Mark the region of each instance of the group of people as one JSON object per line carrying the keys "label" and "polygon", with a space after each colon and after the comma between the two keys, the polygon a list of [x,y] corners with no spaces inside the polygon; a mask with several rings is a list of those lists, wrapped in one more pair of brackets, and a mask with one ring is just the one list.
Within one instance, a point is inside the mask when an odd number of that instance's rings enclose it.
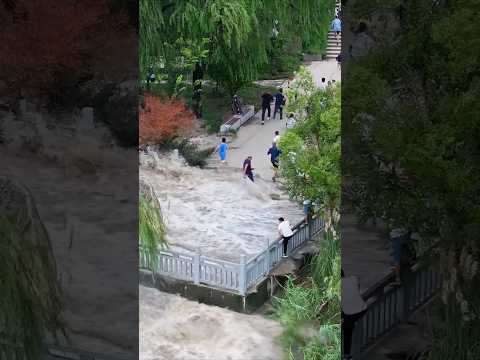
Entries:
{"label": "group of people", "polygon": [[272,96],[271,92],[266,92],[261,95],[262,103],[262,113],[261,124],[264,125],[265,121],[265,114],[267,114],[267,120],[270,120],[271,114],[271,104],[274,99],[275,101],[273,119],[275,119],[278,112],[280,115],[280,120],[284,119],[283,118],[283,108],[286,103],[286,97],[283,93],[283,89],[279,88],[277,93]]}

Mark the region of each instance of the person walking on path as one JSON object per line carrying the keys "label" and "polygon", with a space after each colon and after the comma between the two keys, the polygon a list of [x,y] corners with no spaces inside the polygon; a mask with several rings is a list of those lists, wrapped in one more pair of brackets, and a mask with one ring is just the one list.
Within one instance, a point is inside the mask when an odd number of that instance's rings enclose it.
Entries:
{"label": "person walking on path", "polygon": [[283,252],[282,257],[286,258],[287,257],[289,256],[287,254],[288,250],[288,243],[291,238],[294,234],[290,226],[289,220],[285,220],[282,216],[278,219],[279,223],[278,228],[278,233],[282,236],[283,242]]}
{"label": "person walking on path", "polygon": [[270,155],[271,161],[273,168],[274,175],[271,180],[275,182],[278,175],[279,157],[282,153],[280,149],[277,147],[275,142],[273,142],[272,147],[268,149],[267,155]]}
{"label": "person walking on path", "polygon": [[278,145],[278,143],[280,139],[280,134],[278,130],[277,129],[274,133],[274,137],[272,142]]}
{"label": "person walking on path", "polygon": [[337,15],[331,24],[331,30],[335,32],[337,42],[337,46],[338,44],[339,37],[341,33],[341,30],[342,26],[341,21]]}
{"label": "person walking on path", "polygon": [[278,111],[280,114],[280,120],[284,119],[283,118],[283,106],[285,105],[286,101],[285,95],[283,93],[283,89],[281,88],[280,87],[278,91],[275,95],[275,102],[273,118],[274,120]]}
{"label": "person walking on path", "polygon": [[265,112],[267,112],[268,118],[266,119],[270,120],[271,112],[271,103],[273,99],[273,96],[268,92],[266,92],[261,96],[262,100],[262,125],[264,124],[265,116]]}
{"label": "person walking on path", "polygon": [[340,70],[341,67],[342,57],[341,53],[339,53],[336,58],[337,62],[337,66]]}
{"label": "person walking on path", "polygon": [[226,142],[226,138],[224,137],[221,142],[217,147],[215,151],[218,152],[219,156],[221,162],[225,164],[226,160],[228,149],[228,145]]}
{"label": "person walking on path", "polygon": [[286,123],[286,127],[287,129],[291,129],[295,126],[296,122],[295,118],[293,113],[291,113],[287,119]]}
{"label": "person walking on path", "polygon": [[341,299],[342,321],[343,345],[343,359],[352,359],[351,352],[351,348],[353,332],[357,322],[362,316],[366,312],[367,306],[360,293],[358,280],[355,276],[345,277],[343,269],[341,271],[341,278],[342,294]]}
{"label": "person walking on path", "polygon": [[252,162],[251,164],[252,158],[252,156],[248,156],[245,160],[243,164],[243,170],[244,178],[247,177],[253,182],[254,182],[253,171]]}

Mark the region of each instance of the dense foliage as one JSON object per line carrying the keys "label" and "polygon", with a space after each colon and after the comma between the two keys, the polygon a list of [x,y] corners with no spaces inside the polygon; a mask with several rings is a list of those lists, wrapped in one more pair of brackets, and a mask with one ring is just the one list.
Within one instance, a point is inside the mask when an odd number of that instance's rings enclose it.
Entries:
{"label": "dense foliage", "polygon": [[281,137],[279,145],[283,152],[280,163],[283,185],[292,198],[300,202],[306,199],[312,200],[317,216],[325,216],[327,229],[320,244],[320,251],[313,261],[310,277],[303,283],[294,283],[291,279],[287,283],[284,296],[278,300],[278,313],[280,321],[285,329],[283,341],[291,359],[320,360],[337,359],[341,356],[340,287],[341,280],[340,239],[337,226],[340,203],[340,87],[331,87],[325,91],[315,87],[311,74],[302,67],[287,92],[289,100],[287,112],[296,114],[297,125]]}
{"label": "dense foliage", "polygon": [[314,209],[323,215],[330,226],[337,217],[340,199],[340,86],[332,87],[325,91],[315,88],[311,74],[303,67],[297,74],[297,78],[291,84],[287,92],[288,100],[287,113],[295,113],[297,118],[297,126],[282,137],[279,145],[283,152],[281,159],[280,168],[283,179],[283,183],[292,198],[300,202],[308,198],[315,205]]}
{"label": "dense foliage", "polygon": [[[349,140],[344,155],[346,175],[350,178],[350,193],[357,208],[365,217],[374,215],[382,217],[394,226],[404,226],[422,234],[421,246],[430,246],[435,240],[435,249],[431,253],[433,262],[442,271],[444,282],[443,294],[445,320],[449,325],[443,341],[434,343],[433,355],[442,359],[476,358],[472,351],[478,351],[478,320],[480,316],[480,297],[477,289],[480,282],[478,267],[480,256],[478,241],[480,234],[480,208],[478,181],[480,176],[479,123],[480,109],[478,98],[480,94],[479,69],[479,28],[476,20],[480,14],[478,3],[470,1],[387,1],[380,6],[378,1],[350,1],[352,15],[364,19],[364,32],[374,40],[374,48],[369,54],[348,65],[348,75],[344,84],[344,136]],[[390,31],[382,31],[388,23]]]}
{"label": "dense foliage", "polygon": [[8,2],[0,4],[2,28],[0,35],[0,50],[2,54],[0,61],[0,79],[7,83],[9,93],[4,95],[47,97],[60,95],[65,86],[77,87],[91,79],[95,72],[98,81],[101,73],[105,80],[118,81],[117,74],[131,65],[131,61],[124,55],[126,50],[135,49],[135,34],[131,29],[131,23],[122,8],[115,9],[108,0],[66,1],[56,1],[48,0],[28,1],[20,0],[7,7]]}
{"label": "dense foliage", "polygon": [[[302,49],[326,38],[330,21],[333,16],[334,0],[279,1],[275,0],[262,1],[248,0],[222,0],[217,1],[193,0],[172,1],[168,0],[141,0],[140,5],[140,64],[141,74],[146,74],[151,65],[161,73],[171,78],[177,78],[180,65],[184,63],[184,48],[195,48],[208,51],[208,57],[198,57],[193,70],[204,72],[232,94],[244,85],[256,79],[262,66],[269,63],[269,52],[277,46],[274,42],[277,30],[282,42],[291,44],[293,38],[299,39]],[[183,44],[176,43],[176,39],[183,39]],[[197,80],[195,72],[193,81]],[[201,73],[198,78],[203,78]]]}

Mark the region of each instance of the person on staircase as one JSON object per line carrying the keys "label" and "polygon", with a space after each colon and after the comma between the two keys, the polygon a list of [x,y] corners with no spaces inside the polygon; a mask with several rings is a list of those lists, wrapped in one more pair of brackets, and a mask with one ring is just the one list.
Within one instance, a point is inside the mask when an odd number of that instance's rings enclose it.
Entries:
{"label": "person on staircase", "polygon": [[332,20],[331,26],[331,30],[335,32],[337,43],[337,47],[339,44],[339,39],[341,32],[341,30],[342,26],[341,21],[337,15],[333,21]]}

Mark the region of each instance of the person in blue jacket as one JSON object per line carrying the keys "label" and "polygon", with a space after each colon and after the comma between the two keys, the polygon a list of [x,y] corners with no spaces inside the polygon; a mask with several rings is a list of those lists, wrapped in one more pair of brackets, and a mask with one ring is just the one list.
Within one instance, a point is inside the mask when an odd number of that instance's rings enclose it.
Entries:
{"label": "person in blue jacket", "polygon": [[275,141],[273,144],[272,142],[272,147],[268,150],[267,155],[270,155],[272,165],[273,167],[274,175],[271,180],[275,182],[278,175],[278,169],[279,157],[282,152],[281,151],[276,145]]}
{"label": "person in blue jacket", "polygon": [[228,145],[226,142],[226,137],[222,138],[222,142],[217,146],[216,151],[218,152],[219,156],[221,162],[225,164],[228,150]]}
{"label": "person in blue jacket", "polygon": [[337,15],[333,21],[332,20],[331,26],[331,30],[334,31],[336,35],[337,43],[338,45],[338,40],[341,33],[341,30],[342,26],[341,21]]}

